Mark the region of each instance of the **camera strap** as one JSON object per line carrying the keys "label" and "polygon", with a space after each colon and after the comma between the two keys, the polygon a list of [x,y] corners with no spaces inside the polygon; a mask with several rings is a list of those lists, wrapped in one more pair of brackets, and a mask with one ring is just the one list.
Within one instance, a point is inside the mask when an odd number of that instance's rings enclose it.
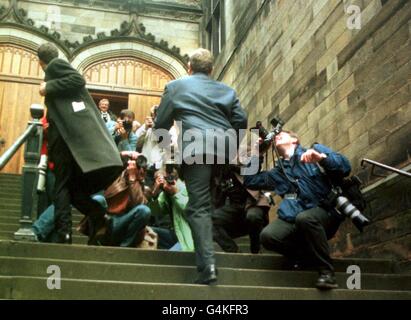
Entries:
{"label": "camera strap", "polygon": [[295,179],[291,177],[287,174],[285,169],[281,158],[278,151],[277,147],[274,144],[274,149],[276,157],[277,157],[280,168],[279,172],[280,172],[292,186],[294,190],[294,194],[298,194],[299,192],[299,188],[298,183]]}

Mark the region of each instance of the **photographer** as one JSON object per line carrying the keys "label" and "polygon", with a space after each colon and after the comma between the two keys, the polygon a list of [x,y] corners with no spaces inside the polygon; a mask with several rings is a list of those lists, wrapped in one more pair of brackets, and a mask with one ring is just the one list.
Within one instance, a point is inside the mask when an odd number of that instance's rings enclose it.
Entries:
{"label": "photographer", "polygon": [[[151,212],[147,205],[147,200],[144,194],[144,186],[143,182],[145,177],[147,165],[147,159],[136,152],[122,152],[122,157],[125,163],[126,168],[118,178],[104,192],[104,196],[98,195],[93,197],[107,211],[105,228],[100,229],[94,238],[90,239],[89,244],[128,247],[134,247],[143,240],[146,226],[150,219]],[[86,235],[88,235],[89,220],[85,219],[80,224],[79,231]]]}
{"label": "photographer", "polygon": [[301,146],[297,135],[289,131],[281,131],[275,138],[274,142],[280,156],[279,162],[274,169],[251,176],[245,177],[244,184],[247,188],[273,190],[283,198],[278,210],[278,219],[269,224],[262,232],[260,238],[263,245],[266,249],[278,252],[295,261],[302,261],[306,266],[314,267],[319,270],[320,276],[316,284],[318,289],[330,289],[338,287],[335,278],[333,265],[327,240],[333,237],[344,217],[340,215],[332,208],[324,208],[321,203],[329,195],[332,187],[328,178],[320,170],[318,164],[327,171],[342,177],[348,176],[351,168],[347,158],[320,144],[316,144],[310,149],[305,149]]}
{"label": "photographer", "polygon": [[159,249],[169,249],[176,246],[183,251],[194,251],[194,245],[190,227],[185,216],[185,210],[188,200],[188,196],[185,184],[178,177],[177,170],[173,169],[170,173],[159,171],[155,173],[155,180],[151,195],[152,195],[151,202],[149,205],[152,209],[152,215],[155,219],[153,230],[159,235]]}
{"label": "photographer", "polygon": [[[164,161],[166,157],[166,150],[160,147],[159,143],[159,139],[154,133],[153,127],[154,125],[154,120],[157,114],[158,105],[154,105],[150,110],[150,115],[146,117],[145,122],[137,131],[136,134],[138,138],[137,143],[137,151],[142,153],[148,160],[148,170],[146,180],[146,186],[152,187],[154,183],[154,175],[156,171],[162,168]],[[176,146],[177,142],[177,135],[176,130],[173,126],[169,131],[172,146]],[[177,150],[176,147],[173,149]]]}
{"label": "photographer", "polygon": [[117,145],[120,152],[125,151],[136,151],[137,143],[137,135],[133,131],[133,124],[135,117],[135,112],[125,109],[120,112],[120,119],[118,119],[115,128],[115,141]]}
{"label": "photographer", "polygon": [[212,215],[213,223],[213,238],[225,252],[231,252],[238,253],[239,249],[233,238],[237,238],[248,234],[250,238],[250,249],[251,253],[256,254],[260,252],[260,232],[268,223],[268,213],[270,205],[267,199],[261,191],[253,191],[245,188],[243,184],[243,177],[238,174],[235,169],[233,170],[227,170],[227,174],[222,176],[219,190],[222,195],[223,204],[213,211]]}

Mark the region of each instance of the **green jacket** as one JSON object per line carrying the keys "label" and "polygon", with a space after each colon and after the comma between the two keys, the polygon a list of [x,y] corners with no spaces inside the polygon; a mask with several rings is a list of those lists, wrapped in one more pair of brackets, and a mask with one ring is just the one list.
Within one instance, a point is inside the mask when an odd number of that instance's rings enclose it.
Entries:
{"label": "green jacket", "polygon": [[49,63],[45,71],[46,92],[45,101],[48,111],[47,115],[50,125],[48,132],[48,141],[51,160],[56,159],[60,154],[53,154],[53,145],[59,141],[60,136],[67,145],[80,168],[86,175],[84,180],[89,180],[94,190],[98,191],[108,186],[122,172],[122,162],[118,150],[101,117],[98,109],[85,87],[85,79],[69,63],[61,59],[56,58]]}
{"label": "green jacket", "polygon": [[163,190],[160,194],[156,200],[162,215],[172,215],[173,224],[175,233],[183,251],[194,251],[194,244],[192,236],[191,229],[186,219],[185,212],[186,205],[188,201],[188,196],[186,188],[184,183],[180,180],[178,180],[177,183],[178,192],[173,196],[168,195]]}

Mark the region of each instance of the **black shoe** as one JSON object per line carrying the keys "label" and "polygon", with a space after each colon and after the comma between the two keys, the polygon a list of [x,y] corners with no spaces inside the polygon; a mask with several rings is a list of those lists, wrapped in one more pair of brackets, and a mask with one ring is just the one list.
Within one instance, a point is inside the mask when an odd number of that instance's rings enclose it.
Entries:
{"label": "black shoe", "polygon": [[334,289],[338,288],[338,285],[336,281],[334,273],[330,271],[326,272],[321,272],[316,284],[316,287],[321,290],[327,290]]}
{"label": "black shoe", "polygon": [[215,284],[217,281],[217,275],[218,273],[216,268],[215,265],[209,265],[205,267],[205,268],[200,274],[198,278],[195,282],[195,284],[201,284],[208,285]]}
{"label": "black shoe", "polygon": [[63,244],[72,244],[72,235],[69,233],[59,233],[56,240],[56,243]]}
{"label": "black shoe", "polygon": [[93,221],[90,218],[90,233],[88,243],[88,245],[108,245],[108,240],[111,234],[112,226],[111,227],[112,221],[112,220],[105,216],[97,220]]}

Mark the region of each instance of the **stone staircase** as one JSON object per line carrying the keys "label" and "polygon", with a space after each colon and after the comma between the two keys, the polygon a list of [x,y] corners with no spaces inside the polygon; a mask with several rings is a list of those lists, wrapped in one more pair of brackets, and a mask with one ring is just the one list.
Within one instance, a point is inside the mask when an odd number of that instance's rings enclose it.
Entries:
{"label": "stone staircase", "polygon": [[[21,177],[17,175],[2,175],[0,177],[0,299],[167,299],[174,300],[231,299],[235,300],[242,299],[260,300],[267,299],[411,299],[411,275],[395,274],[396,265],[393,261],[373,259],[337,259],[335,263],[340,289],[327,292],[319,291],[313,287],[318,273],[307,271],[287,271],[282,268],[284,261],[281,256],[272,254],[262,254],[258,255],[217,253],[217,263],[219,270],[219,281],[217,286],[200,286],[192,284],[196,276],[194,254],[158,250],[154,251],[108,247],[97,247],[85,246],[86,238],[75,233],[73,245],[45,244],[13,241],[13,234],[18,228],[19,224],[21,188]],[[361,282],[361,290],[348,290],[346,282],[349,275],[346,271],[349,265],[357,265],[362,269]],[[51,290],[47,288],[47,268],[52,265],[57,265],[61,272],[61,290]],[[247,239],[242,239],[239,244],[245,252],[247,246]],[[80,220],[81,214],[73,214],[74,224]]]}

